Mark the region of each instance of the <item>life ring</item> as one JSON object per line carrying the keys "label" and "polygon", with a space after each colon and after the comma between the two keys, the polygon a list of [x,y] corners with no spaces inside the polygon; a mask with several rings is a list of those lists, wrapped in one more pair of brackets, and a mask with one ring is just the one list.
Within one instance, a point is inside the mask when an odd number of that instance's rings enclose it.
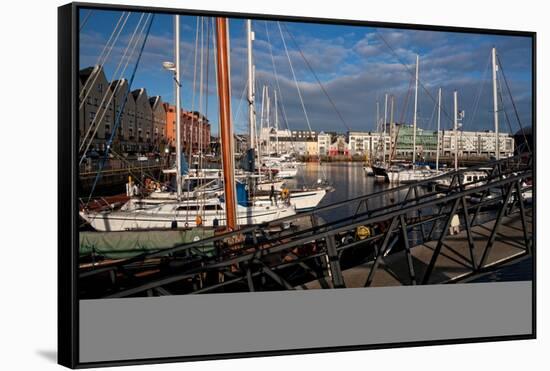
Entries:
{"label": "life ring", "polygon": [[371,231],[369,227],[361,225],[362,226],[358,226],[356,232],[357,238],[361,240],[365,239],[371,236]]}

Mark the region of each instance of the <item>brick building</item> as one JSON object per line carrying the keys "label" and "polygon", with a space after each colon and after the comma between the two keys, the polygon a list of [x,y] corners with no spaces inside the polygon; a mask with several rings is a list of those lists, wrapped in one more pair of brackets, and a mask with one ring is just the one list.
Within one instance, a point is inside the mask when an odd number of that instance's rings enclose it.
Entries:
{"label": "brick building", "polygon": [[[209,120],[198,112],[191,112],[182,109],[180,113],[181,127],[180,131],[182,148],[187,153],[191,147],[193,153],[199,152],[199,148],[203,148],[203,152],[209,152],[211,133],[211,126]],[[175,106],[164,103],[164,107],[166,114],[166,132],[167,142],[171,149],[171,151],[175,151],[176,139],[176,108]]]}
{"label": "brick building", "polygon": [[[104,152],[108,139],[113,138],[112,149],[119,153],[146,153],[155,152],[164,153],[165,147],[170,146],[173,152],[175,148],[175,107],[163,102],[160,96],[148,96],[145,88],[136,89],[130,92],[128,80],[124,79],[108,82],[102,66],[94,66],[85,68],[79,71],[79,133],[81,152],[88,151]],[[187,152],[191,146],[192,152],[199,152],[199,147],[204,148],[207,153],[210,145],[210,121],[201,113],[182,110],[182,147]],[[112,135],[117,119],[119,120],[117,132]]]}

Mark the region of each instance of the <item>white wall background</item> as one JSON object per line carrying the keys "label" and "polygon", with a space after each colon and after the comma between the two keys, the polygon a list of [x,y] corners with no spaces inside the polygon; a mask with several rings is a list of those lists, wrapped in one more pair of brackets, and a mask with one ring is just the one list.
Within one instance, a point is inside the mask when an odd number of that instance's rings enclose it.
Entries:
{"label": "white wall background", "polygon": [[[48,370],[55,367],[56,331],[56,256],[57,160],[56,141],[57,6],[62,5],[62,1],[44,0],[40,1],[10,0],[2,3],[0,15],[0,71],[2,112],[0,119],[1,180],[0,185],[0,273],[1,277],[0,322],[0,369]],[[548,293],[544,294],[549,275],[546,227],[544,210],[548,205],[549,195],[545,190],[549,177],[546,167],[550,159],[542,141],[550,137],[550,123],[546,123],[545,104],[548,100],[549,85],[547,68],[550,62],[550,28],[544,2],[531,0],[513,1],[493,1],[465,0],[454,2],[416,0],[371,1],[341,0],[331,2],[286,0],[267,1],[235,0],[230,1],[214,0],[117,0],[118,3],[196,9],[396,22],[538,31],[538,177],[537,181],[538,197],[538,340],[322,354],[132,367],[126,369],[190,370],[265,369],[279,370],[292,369],[381,369],[464,370],[473,367],[478,370],[499,370],[542,369],[549,348]]]}

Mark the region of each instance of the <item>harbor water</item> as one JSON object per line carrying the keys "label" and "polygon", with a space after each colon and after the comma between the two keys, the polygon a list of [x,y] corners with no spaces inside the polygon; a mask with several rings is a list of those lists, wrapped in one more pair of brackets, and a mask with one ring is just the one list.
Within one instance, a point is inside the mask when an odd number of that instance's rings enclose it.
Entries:
{"label": "harbor water", "polygon": [[[334,191],[328,193],[319,205],[320,207],[391,188],[389,184],[376,181],[374,177],[369,177],[365,175],[362,164],[355,162],[334,162],[332,163],[307,163],[300,168],[295,179],[291,179],[286,183],[290,188],[306,186],[310,186],[316,183],[318,179],[323,179],[328,181],[330,185],[334,187]],[[519,262],[505,266],[491,273],[475,279],[471,282],[525,281],[532,280],[533,268],[532,258],[529,257]],[[355,205],[341,207],[326,213],[320,213],[325,220],[334,220],[347,216],[355,211]],[[373,200],[372,207],[378,207],[391,204],[392,199]],[[480,220],[488,220],[495,217],[494,213],[487,212],[480,215]],[[413,230],[412,240],[416,239]],[[404,196],[404,192],[399,195]]]}

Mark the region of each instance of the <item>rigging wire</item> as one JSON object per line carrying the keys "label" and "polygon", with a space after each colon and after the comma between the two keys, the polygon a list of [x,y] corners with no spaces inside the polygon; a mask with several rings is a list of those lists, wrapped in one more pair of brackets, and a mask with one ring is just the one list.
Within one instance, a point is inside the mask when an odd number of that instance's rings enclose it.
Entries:
{"label": "rigging wire", "polygon": [[[409,85],[407,90],[406,93],[404,91],[405,96],[404,99],[405,101],[401,110],[400,117],[400,124],[404,123],[404,118],[406,110],[407,111],[409,99],[412,92],[412,89],[413,81],[415,81],[415,78],[411,78],[409,82]],[[397,129],[394,135],[395,137],[395,144],[396,145],[392,146],[392,151],[390,159],[389,158],[390,164],[396,153],[397,151],[397,140],[401,126],[402,125],[397,125]]]}
{"label": "rigging wire", "polygon": [[[204,62],[204,17],[201,17],[200,47],[200,61],[199,84],[199,92],[198,115],[197,131],[198,133],[198,150],[197,169],[202,169],[202,141],[203,137],[202,133],[203,123],[202,115],[203,107],[203,94]],[[198,184],[202,186],[202,180],[198,178]]]}
{"label": "rigging wire", "polygon": [[[98,110],[92,120],[84,136],[81,140],[82,142],[78,150],[81,151],[92,129],[94,129],[94,132],[88,144],[81,162],[85,156],[93,139],[99,128],[99,124],[94,128],[97,121],[101,122],[108,110],[107,106],[109,106],[115,94],[116,89],[120,83],[119,79],[122,78],[124,72],[128,65],[130,59],[133,54],[138,43],[137,39],[131,53],[127,60],[123,70],[120,74],[118,73],[131,46],[134,42],[135,36],[139,34],[138,39],[142,36],[143,30],[139,31],[144,14],[142,14],[134,30],[122,56],[118,63],[113,75],[115,76],[114,81],[117,81],[115,88],[111,93],[109,86],[105,91],[105,93],[102,97],[101,101],[98,106]],[[92,84],[93,85],[99,76],[99,71],[98,69],[94,76]],[[105,105],[105,101],[109,95],[108,103]],[[90,77],[87,82],[92,80]]]}
{"label": "rigging wire", "polygon": [[468,123],[473,124],[475,116],[477,115],[477,113],[481,99],[481,98],[485,85],[489,68],[491,62],[491,58],[490,53],[487,60],[487,62],[483,75],[482,79],[480,82],[477,96],[474,102],[474,106],[472,115],[470,116],[471,118]]}
{"label": "rigging wire", "polygon": [[[274,96],[278,91],[278,97],[281,103],[277,105],[277,110],[281,112],[283,120],[284,125],[287,129],[289,133],[290,143],[291,148],[294,153],[298,153],[295,143],[295,139],[293,135],[292,136],[292,131],[289,125],[284,103],[284,99],[280,87],[279,79],[277,71],[271,42],[267,25],[267,22],[264,21],[272,65],[274,72],[276,80],[276,89],[269,84],[265,85],[267,90],[270,86],[274,92]],[[309,131],[310,136],[312,131],[309,123],[308,116],[302,101],[302,105],[306,119],[308,123]],[[304,175],[300,173],[300,176],[302,183],[305,183],[305,179]],[[281,37],[283,42],[286,46],[282,33],[281,33]],[[278,155],[279,149],[277,146],[276,151]],[[292,69],[292,65],[289,58],[289,63]],[[278,131],[276,131],[276,136],[278,136]],[[279,26],[280,33],[281,31],[280,24]],[[300,94],[299,88],[297,86],[299,94]],[[270,141],[270,136],[267,140]],[[325,177],[324,172],[323,173],[323,177]],[[289,56],[287,50],[287,56]],[[297,81],[295,80],[295,81],[297,85]]]}
{"label": "rigging wire", "polygon": [[[405,68],[406,72],[415,78],[415,72],[411,71],[411,70],[406,63],[404,63],[395,50],[386,40],[381,33],[376,30],[374,32],[391,52],[400,64]],[[431,100],[436,103],[437,101],[426,87],[422,81],[418,79],[419,84],[426,93]],[[451,115],[445,110],[442,112],[452,121]]]}
{"label": "rigging wire", "polygon": [[294,82],[295,82],[296,87],[302,108],[303,109],[307,125],[310,132],[312,131],[312,130],[307,112],[303,99],[301,92],[301,90],[297,81],[296,75],[293,66],[288,50],[287,46],[280,24],[281,23],[277,21],[277,23],[285,51],[290,67]]}
{"label": "rigging wire", "polygon": [[[192,151],[193,143],[193,126],[195,115],[194,111],[195,107],[196,80],[197,76],[198,51],[199,45],[199,27],[200,21],[203,17],[197,17],[196,20],[195,43],[194,55],[193,78],[192,94],[191,105],[191,118],[189,128],[189,140],[188,144],[189,156],[189,169],[192,169],[193,163]],[[191,185],[189,180],[187,183],[187,195],[186,200],[188,205],[190,201],[190,194],[191,192],[190,187]],[[186,219],[189,220],[189,206],[186,209]],[[198,178],[198,169],[195,174]],[[181,111],[177,113],[181,115]]]}
{"label": "rigging wire", "polygon": [[[131,14],[129,11],[126,15],[125,11],[121,16],[103,49],[102,50],[96,62],[96,66],[100,68],[104,66],[112,51]],[[81,101],[79,105],[79,109],[80,111],[83,107],[89,94],[97,80],[99,73],[96,73],[93,79],[88,79],[84,85],[79,95]],[[122,24],[119,29],[120,22],[125,14],[124,20]]]}
{"label": "rigging wire", "polygon": [[[270,58],[271,60],[277,88],[276,89],[272,87],[274,91],[278,91],[278,97],[280,101],[279,107],[282,114],[284,126],[289,131],[290,144],[291,148],[294,153],[298,153],[297,152],[295,144],[295,139],[292,135],[292,131],[289,124],[284,102],[284,99],[280,87],[279,77],[275,62],[271,40],[267,23],[267,21],[264,21],[264,25],[270,54]],[[276,153],[279,154],[279,148],[276,148]]]}
{"label": "rigging wire", "polygon": [[[93,127],[94,130],[88,142],[79,163],[80,165],[85,157],[100,126],[101,121],[102,122],[115,95],[116,90],[122,83],[122,78],[133,56],[140,39],[142,36],[147,24],[148,17],[141,27],[141,25],[142,20],[145,13],[144,12],[141,16],[128,44],[115,70],[114,75],[118,75],[115,88],[111,90],[108,86],[98,107],[98,111],[93,118],[79,148],[79,152],[81,152]],[[119,72],[120,68],[126,59],[126,62],[123,69]],[[137,34],[138,36],[134,43],[134,39]],[[131,47],[132,49],[128,56],[128,52]],[[96,78],[100,74],[96,73]],[[107,103],[105,101],[109,95]],[[137,30],[142,27],[140,31]]]}
{"label": "rigging wire", "polygon": [[[241,94],[240,96],[239,105],[238,105],[234,115],[233,120],[236,121],[239,117],[242,106],[242,102],[245,100],[244,97],[247,90],[247,84],[245,84]],[[248,83],[248,78],[247,81]]]}
{"label": "rigging wire", "polygon": [[[110,47],[112,42],[113,44],[117,41],[112,39],[117,33],[121,21],[126,17],[125,22],[129,16],[126,12],[122,12],[109,37],[107,41],[100,52],[96,61],[95,66],[100,66],[105,56],[105,54]],[[86,90],[90,84],[91,80],[88,79],[83,86],[82,90],[79,94],[79,98],[83,98],[82,97],[83,92],[86,95],[83,100],[85,100],[87,94]],[[95,84],[95,79],[94,82]]]}
{"label": "rigging wire", "polygon": [[[506,121],[506,122],[511,133],[513,132],[511,121],[508,114],[504,104],[504,101],[502,91],[503,90],[499,89],[498,94],[499,101],[501,105],[501,110],[504,114]],[[499,77],[497,77],[499,84],[499,86],[503,86],[501,84],[501,79],[500,75],[496,75]]]}
{"label": "rigging wire", "polygon": [[[111,93],[110,87],[107,87],[98,108],[98,112],[96,112],[82,140],[79,151],[81,151],[92,129],[94,129],[94,132],[89,140],[80,162],[82,162],[99,128],[99,123],[101,123],[105,116],[118,87],[122,84],[121,80],[130,60],[132,57],[139,42],[138,41],[141,37],[145,27],[146,22],[140,27],[144,15],[142,14],[133,32],[129,42],[113,74],[114,76],[118,74],[118,78],[116,77],[115,78],[116,84]],[[127,53],[134,41],[136,34],[138,36],[130,54],[127,59]],[[126,63],[122,71],[118,73],[120,68],[126,57]],[[98,79],[99,72],[95,75],[94,79]],[[105,103],[105,99],[109,96],[107,104]],[[143,28],[138,33],[138,30],[141,27]]]}
{"label": "rigging wire", "polygon": [[80,24],[79,31],[81,32],[85,26],[88,21],[90,17],[94,11],[93,9],[90,9],[83,20]]}
{"label": "rigging wire", "polygon": [[268,28],[267,21],[264,21],[265,28],[266,32],[266,36],[268,44],[272,65],[274,72],[275,76],[275,80],[279,94],[281,110],[283,118],[284,123],[287,130],[289,130],[290,134],[291,142],[290,140],[292,150],[296,153],[295,141],[294,141],[286,112],[283,96],[280,87],[279,77],[276,66],[269,32]]}
{"label": "rigging wire", "polygon": [[[278,28],[285,51],[290,67],[291,71],[298,93],[300,101],[305,117],[308,128],[310,133],[314,132],[313,131],[309,119],[302,95],[296,76],[291,60],[288,50],[287,46],[282,30],[281,25],[279,21],[277,21]],[[320,168],[323,178],[326,179],[326,175],[324,170],[321,165]],[[320,156],[319,159],[320,162]]]}
{"label": "rigging wire", "polygon": [[529,145],[525,131],[520,119],[516,104],[510,89],[504,70],[504,68],[501,61],[497,53],[498,66],[499,65],[500,66],[501,74],[504,80],[506,88],[507,88],[514,111],[519,126],[525,141],[529,153],[532,153],[531,149]]}
{"label": "rigging wire", "polygon": [[279,77],[276,66],[274,57],[273,50],[270,38],[269,29],[268,31],[267,21],[264,21],[264,23],[266,31],[266,36],[268,44],[271,59],[272,65],[274,71],[277,88],[279,92],[282,109],[282,112],[286,122],[287,122],[287,129],[290,130],[288,126],[286,111],[284,107],[284,102],[281,91],[280,86]]}
{"label": "rigging wire", "polygon": [[[142,29],[138,32],[143,16],[142,15],[130,40],[125,51],[116,68],[114,75],[118,74],[118,78],[115,78],[116,83],[113,90],[108,85],[101,101],[98,106],[98,110],[95,114],[88,128],[79,148],[79,152],[83,153],[79,163],[80,165],[83,161],[104,118],[112,101],[116,94],[117,89],[123,84],[122,78],[128,65],[134,54],[135,50],[144,31],[147,22],[143,23]],[[93,132],[87,143],[84,151],[82,152],[82,150],[92,130],[93,128]],[[122,64],[126,58],[126,62],[120,74],[118,72]],[[129,55],[127,56],[128,51],[131,47],[132,43],[134,44]],[[137,33],[138,37],[134,42],[134,38]],[[104,102],[108,97],[107,103]]]}
{"label": "rigging wire", "polygon": [[100,178],[104,166],[107,159],[114,136],[117,128],[120,123],[122,113],[126,104],[130,90],[134,80],[144,49],[146,43],[155,17],[155,13],[149,13],[148,18],[151,17],[145,34],[143,40],[142,44],[129,81],[129,88],[125,95],[120,111],[118,112],[114,127],[110,137],[107,143],[106,149],[96,176],[89,195],[88,202],[89,202]]}
{"label": "rigging wire", "polygon": [[198,56],[199,34],[199,29],[200,21],[201,17],[197,17],[196,21],[195,44],[194,56],[193,79],[192,91],[191,108],[191,117],[189,131],[189,136],[190,136],[188,144],[189,156],[189,163],[191,167],[193,163],[192,157],[193,137],[193,126],[195,117],[194,113],[195,109],[196,89],[197,72]]}
{"label": "rigging wire", "polygon": [[350,131],[350,127],[344,119],[341,113],[338,109],[336,105],[331,97],[328,93],[324,85],[320,80],[318,76],[315,72],[307,58],[305,56],[302,50],[299,46],[296,40],[293,35],[289,31],[285,24],[283,22],[283,27],[294,43],[296,47],[303,59],[305,63],[313,75],[324,94],[327,98],[342,123],[348,131]]}
{"label": "rigging wire", "polygon": [[437,110],[438,105],[437,102],[434,106],[433,110],[427,125],[426,126],[428,129],[432,127],[431,125],[432,125],[435,115],[436,110]]}
{"label": "rigging wire", "polygon": [[[205,40],[206,47],[206,53],[205,68],[206,80],[205,84],[206,84],[204,91],[205,97],[204,96],[205,105],[203,117],[205,117],[208,119],[209,115],[208,114],[208,108],[209,94],[208,96],[209,88],[209,66],[210,44],[210,34],[211,30],[210,23],[210,17],[206,17],[206,42]],[[203,200],[203,205],[206,203],[206,192],[202,192]],[[205,220],[205,208],[203,207],[203,220]],[[201,152],[201,161],[202,159],[202,154],[204,148]],[[203,167],[202,163],[200,167]],[[203,125],[204,127],[204,122]]]}

